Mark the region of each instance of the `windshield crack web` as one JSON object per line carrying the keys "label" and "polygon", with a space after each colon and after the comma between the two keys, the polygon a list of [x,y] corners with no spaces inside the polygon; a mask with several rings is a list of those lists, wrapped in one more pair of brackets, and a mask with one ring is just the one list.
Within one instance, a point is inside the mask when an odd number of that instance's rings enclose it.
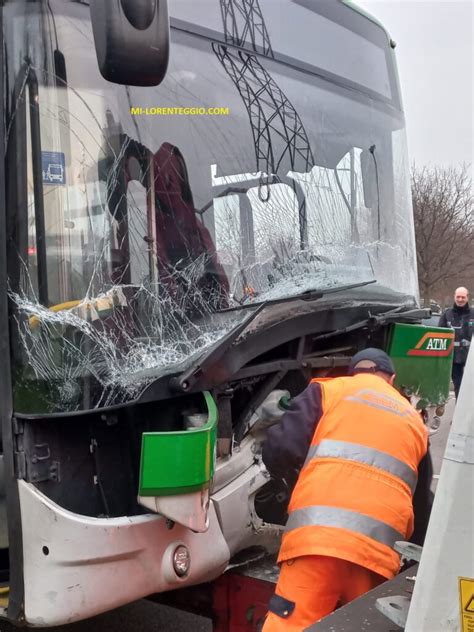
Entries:
{"label": "windshield crack web", "polygon": [[[181,117],[179,135],[171,120],[161,124],[132,116],[133,90],[116,86],[97,89],[67,85],[54,73],[23,65],[15,84],[8,130],[9,148],[27,137],[26,161],[18,166],[20,180],[27,183],[27,200],[23,206],[11,199],[10,208],[19,210],[10,239],[9,295],[12,307],[16,399],[25,412],[71,411],[120,404],[136,399],[149,383],[166,374],[181,371],[248,316],[244,306],[295,296],[305,292],[370,281],[375,277],[371,256],[383,252],[388,262],[385,268],[395,275],[398,247],[380,241],[374,229],[374,209],[380,202],[378,188],[366,204],[362,175],[363,148],[351,143],[335,144],[332,158],[324,161],[316,154],[332,148],[328,139],[338,139],[341,131],[324,110],[315,109],[310,122],[302,117],[266,70],[247,53],[233,57],[222,48],[215,48],[208,61],[225,85],[234,77],[234,96],[247,111],[247,129],[217,118]],[[172,68],[159,93],[169,103],[189,102],[200,107],[209,104],[200,94],[192,72],[182,75]],[[38,94],[34,92],[34,73],[43,78]],[[34,131],[41,140],[41,147],[33,147]],[[325,130],[326,146],[315,131]]]}
{"label": "windshield crack web", "polygon": [[[101,386],[94,407],[103,407],[132,400],[157,376],[160,369],[178,369],[226,334],[237,323],[235,318],[224,326],[200,325],[185,317],[183,313],[168,309],[172,298],[159,300],[144,286],[112,286],[107,292],[90,299],[83,299],[75,308],[54,312],[25,297],[14,293],[9,294],[19,310],[16,321],[22,347],[27,359],[28,371],[52,389],[53,400],[49,402],[53,409],[74,410],[82,403],[77,401],[87,380]],[[136,319],[136,324],[143,335],[138,338],[130,332],[130,319]],[[147,313],[146,319],[129,306],[135,303],[143,305]],[[105,318],[103,311],[110,313]],[[196,293],[192,292],[194,302]]]}
{"label": "windshield crack web", "polygon": [[[80,93],[68,86],[68,104],[60,91],[44,90],[40,109],[29,93],[30,66],[21,82],[11,121],[11,134],[18,134],[21,125],[28,130],[37,125],[42,131],[42,149],[56,146],[58,141],[51,129],[67,134],[74,149],[67,171],[68,183],[59,163],[69,159],[63,152],[47,152],[48,160],[58,162],[46,171],[44,150],[41,154],[43,172],[36,172],[29,140],[27,169],[28,201],[25,222],[28,227],[28,244],[10,244],[15,250],[17,271],[10,275],[9,294],[15,323],[17,384],[25,408],[30,390],[33,411],[54,412],[111,406],[136,399],[146,386],[161,374],[180,370],[239,323],[244,315],[229,313],[222,317],[215,312],[229,306],[227,277],[219,263],[211,237],[196,214],[190,192],[186,190],[187,175],[179,149],[165,142],[155,154],[123,132],[109,110],[105,127]],[[49,291],[47,304],[40,304],[39,287],[43,281]],[[41,267],[41,247],[46,250],[46,269]],[[44,222],[43,234],[37,217],[42,211]],[[192,224],[183,220],[192,207]],[[37,193],[41,188],[43,205],[39,205]]]}

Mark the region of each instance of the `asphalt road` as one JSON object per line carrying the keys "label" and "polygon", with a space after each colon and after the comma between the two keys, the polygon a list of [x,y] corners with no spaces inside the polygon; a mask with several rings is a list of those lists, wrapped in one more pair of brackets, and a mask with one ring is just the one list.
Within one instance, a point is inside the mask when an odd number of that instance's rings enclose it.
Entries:
{"label": "asphalt road", "polygon": [[[78,623],[52,628],[41,628],[46,632],[108,632],[212,632],[212,624],[210,620],[156,604],[146,600],[141,600],[132,604]],[[447,405],[445,414],[438,432],[431,437],[431,452],[433,460],[435,477],[433,483],[433,489],[435,489],[440,470],[454,410],[454,399],[451,398]],[[0,622],[0,632],[18,632],[18,628],[4,622]]]}

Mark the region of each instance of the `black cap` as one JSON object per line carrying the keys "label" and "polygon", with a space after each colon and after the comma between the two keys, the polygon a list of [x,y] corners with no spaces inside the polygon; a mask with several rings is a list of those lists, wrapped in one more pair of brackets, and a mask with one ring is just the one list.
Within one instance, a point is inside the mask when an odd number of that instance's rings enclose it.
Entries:
{"label": "black cap", "polygon": [[[349,364],[349,374],[352,375],[359,372],[371,372],[380,371],[392,376],[395,372],[395,369],[391,359],[383,350],[375,348],[367,348],[361,351],[360,351],[353,356]],[[358,369],[354,372],[354,367],[363,360],[370,361],[374,363],[373,369],[372,367]]]}

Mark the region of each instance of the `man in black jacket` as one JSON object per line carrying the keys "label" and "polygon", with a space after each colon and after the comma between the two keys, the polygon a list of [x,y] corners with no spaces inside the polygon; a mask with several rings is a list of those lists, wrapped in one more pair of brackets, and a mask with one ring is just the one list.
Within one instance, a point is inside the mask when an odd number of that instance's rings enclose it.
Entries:
{"label": "man in black jacket", "polygon": [[458,397],[471,340],[474,330],[474,309],[470,308],[469,303],[469,295],[468,290],[464,287],[460,287],[456,289],[454,296],[454,305],[443,313],[440,318],[439,323],[439,327],[448,327],[454,329],[455,335],[455,345],[452,372],[452,379],[455,391],[456,400]]}

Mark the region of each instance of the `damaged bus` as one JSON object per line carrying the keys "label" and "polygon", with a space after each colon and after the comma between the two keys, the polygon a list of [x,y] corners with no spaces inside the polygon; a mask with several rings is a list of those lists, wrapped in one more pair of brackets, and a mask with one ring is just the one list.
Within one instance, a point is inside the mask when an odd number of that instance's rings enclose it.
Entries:
{"label": "damaged bus", "polygon": [[312,376],[343,375],[351,355],[368,344],[388,348],[391,325],[419,320],[415,248],[404,121],[392,42],[382,27],[346,0],[199,0],[119,0],[6,0],[1,3],[3,156],[0,183],[0,277],[3,300],[0,326],[2,447],[0,555],[3,581],[10,594],[1,601],[1,616],[33,626],[59,625],[100,613],[144,596],[218,578],[235,555],[253,547],[275,552],[284,522],[289,492],[270,479],[259,457],[273,401],[298,394]]}

